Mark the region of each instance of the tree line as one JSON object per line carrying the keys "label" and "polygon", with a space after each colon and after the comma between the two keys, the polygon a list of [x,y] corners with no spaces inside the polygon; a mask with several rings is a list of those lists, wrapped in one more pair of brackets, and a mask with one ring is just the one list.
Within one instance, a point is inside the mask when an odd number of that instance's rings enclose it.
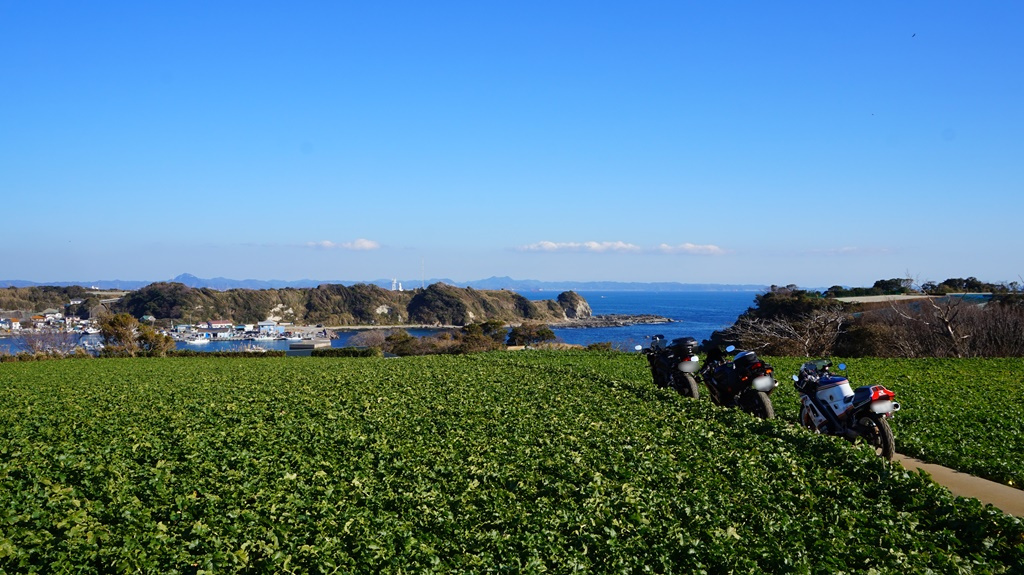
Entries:
{"label": "tree line", "polygon": [[939,283],[932,281],[926,281],[918,286],[913,278],[894,278],[877,280],[871,287],[847,287],[836,285],[829,288],[822,294],[826,297],[836,298],[843,297],[855,297],[889,295],[905,295],[917,293],[929,295],[945,295],[953,293],[989,293],[1002,296],[1020,293],[1023,287],[1020,282],[996,283],[983,282],[972,276],[967,278],[949,278]]}
{"label": "tree line", "polygon": [[[899,279],[879,280],[870,288],[838,289],[834,288],[821,292],[799,289],[796,285],[776,286],[755,298],[755,305],[742,314],[731,327],[713,333],[706,346],[734,345],[738,348],[756,350],[764,354],[784,356],[905,357],[1024,357],[1024,297],[1019,283],[991,284],[972,279],[952,278],[940,283],[930,282],[918,285],[913,280]],[[912,296],[867,303],[843,301],[837,298],[856,297],[849,294]]]}

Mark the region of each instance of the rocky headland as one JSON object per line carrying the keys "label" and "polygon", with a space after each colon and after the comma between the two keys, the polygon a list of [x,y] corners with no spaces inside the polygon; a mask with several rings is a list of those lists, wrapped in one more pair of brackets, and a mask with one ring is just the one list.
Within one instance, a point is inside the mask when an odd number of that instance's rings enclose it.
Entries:
{"label": "rocky headland", "polygon": [[617,327],[641,324],[660,324],[674,322],[669,318],[648,314],[631,315],[629,314],[609,314],[605,315],[599,315],[582,318],[567,319],[563,321],[549,322],[548,325],[553,328],[582,328],[605,327]]}

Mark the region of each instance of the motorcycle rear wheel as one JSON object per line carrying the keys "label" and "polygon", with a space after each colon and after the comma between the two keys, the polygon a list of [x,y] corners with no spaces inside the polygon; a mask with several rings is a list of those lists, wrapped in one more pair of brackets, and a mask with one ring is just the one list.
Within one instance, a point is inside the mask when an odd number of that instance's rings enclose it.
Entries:
{"label": "motorcycle rear wheel", "polygon": [[743,410],[753,415],[762,419],[773,419],[775,415],[773,407],[767,394],[759,391],[750,390],[741,397],[740,405]]}
{"label": "motorcycle rear wheel", "polygon": [[861,433],[865,441],[874,447],[877,455],[887,460],[892,460],[895,451],[893,434],[889,425],[885,418],[881,417],[863,417],[858,421]]}
{"label": "motorcycle rear wheel", "polygon": [[699,390],[697,382],[693,375],[689,373],[682,373],[673,375],[672,382],[672,387],[682,396],[694,399],[699,399]]}

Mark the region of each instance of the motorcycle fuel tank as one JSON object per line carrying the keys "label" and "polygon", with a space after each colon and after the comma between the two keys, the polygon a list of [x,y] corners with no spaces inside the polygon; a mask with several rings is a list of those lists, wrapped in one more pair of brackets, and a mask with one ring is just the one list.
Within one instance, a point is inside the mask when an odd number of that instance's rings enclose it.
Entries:
{"label": "motorcycle fuel tank", "polygon": [[854,392],[847,378],[830,376],[831,377],[824,377],[820,380],[816,395],[819,402],[828,406],[836,416],[840,416],[853,407],[852,401]]}

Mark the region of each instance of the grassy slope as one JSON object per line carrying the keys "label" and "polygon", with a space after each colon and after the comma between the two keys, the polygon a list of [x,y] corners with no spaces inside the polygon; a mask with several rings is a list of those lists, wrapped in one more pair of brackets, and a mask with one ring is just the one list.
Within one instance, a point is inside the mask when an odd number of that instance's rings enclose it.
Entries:
{"label": "grassy slope", "polygon": [[766,422],[654,389],[641,357],[621,354],[531,352],[460,357],[346,360],[305,358],[54,361],[0,366],[0,503],[0,572],[138,570],[156,572],[277,572],[542,571],[638,572],[645,566],[657,572],[952,572],[1003,572],[1024,563],[1024,528],[1019,521],[972,501],[958,500],[923,478],[884,463],[867,451],[802,431],[781,421]]}

